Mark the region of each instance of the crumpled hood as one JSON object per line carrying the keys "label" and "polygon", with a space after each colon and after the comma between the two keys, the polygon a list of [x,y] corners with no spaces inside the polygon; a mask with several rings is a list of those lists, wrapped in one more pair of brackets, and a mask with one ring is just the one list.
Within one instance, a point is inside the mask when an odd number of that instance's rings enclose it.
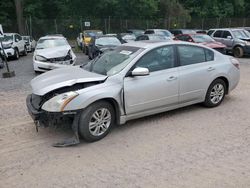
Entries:
{"label": "crumpled hood", "polygon": [[71,48],[70,46],[66,45],[64,46],[55,47],[51,48],[41,49],[36,49],[34,56],[35,55],[39,55],[44,57],[48,59],[53,58],[62,57],[66,56]]}
{"label": "crumpled hood", "polygon": [[56,89],[58,89],[67,86],[71,86],[77,83],[83,83],[97,81],[103,81],[108,77],[103,75],[102,75],[91,72],[89,72],[83,69],[78,66],[74,67],[57,69],[49,71],[38,76],[31,81],[32,92],[37,95],[43,96],[45,94]]}

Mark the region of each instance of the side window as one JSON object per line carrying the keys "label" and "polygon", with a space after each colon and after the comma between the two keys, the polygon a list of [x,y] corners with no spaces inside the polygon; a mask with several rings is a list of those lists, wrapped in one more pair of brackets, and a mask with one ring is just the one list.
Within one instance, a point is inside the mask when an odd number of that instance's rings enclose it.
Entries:
{"label": "side window", "polygon": [[226,37],[231,36],[232,37],[231,33],[228,31],[224,31],[222,37],[223,38],[228,38]]}
{"label": "side window", "polygon": [[184,66],[194,64],[205,62],[206,60],[205,50],[203,48],[192,46],[184,45],[186,46],[179,46],[177,47],[178,49],[180,64],[182,66]]}
{"label": "side window", "polygon": [[209,30],[207,34],[208,35],[210,36],[214,31],[215,30]]}
{"label": "side window", "polygon": [[205,48],[206,61],[213,61],[214,59],[214,52],[210,50],[206,49]]}
{"label": "side window", "polygon": [[174,66],[175,58],[174,50],[173,46],[164,46],[166,47],[162,47],[155,49],[154,49],[147,53],[137,62],[136,67],[141,67],[148,68],[150,72],[152,72],[166,69],[175,67]]}
{"label": "side window", "polygon": [[154,31],[152,30],[149,30],[145,31],[145,34],[154,34]]}
{"label": "side window", "polygon": [[218,30],[220,31],[216,31],[213,36],[214,37],[221,38],[222,32],[223,31]]}

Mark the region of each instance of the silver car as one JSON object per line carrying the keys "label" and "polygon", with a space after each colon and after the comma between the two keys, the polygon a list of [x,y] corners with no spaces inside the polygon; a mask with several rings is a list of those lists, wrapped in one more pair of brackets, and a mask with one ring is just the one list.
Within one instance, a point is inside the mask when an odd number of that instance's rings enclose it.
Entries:
{"label": "silver car", "polygon": [[36,123],[38,125],[46,126],[59,123],[68,119],[72,121],[72,128],[74,132],[74,138],[57,144],[56,146],[65,146],[79,143],[79,138],[78,133],[86,141],[91,142],[99,140],[106,136],[115,124],[123,124],[130,120],[198,103],[202,103],[208,107],[217,107],[223,100],[225,95],[227,94],[237,86],[240,77],[239,62],[232,57],[226,56],[214,50],[201,45],[177,41],[165,42],[144,41],[146,42],[136,42],[125,44],[90,61],[87,65],[53,70],[34,78],[31,82],[33,93],[27,97],[27,105],[29,113]]}

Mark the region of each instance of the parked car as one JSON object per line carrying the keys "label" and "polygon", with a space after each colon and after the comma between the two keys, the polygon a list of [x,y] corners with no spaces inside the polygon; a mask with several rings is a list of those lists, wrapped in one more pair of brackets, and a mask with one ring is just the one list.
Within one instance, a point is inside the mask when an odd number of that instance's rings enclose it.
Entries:
{"label": "parked car", "polygon": [[129,29],[125,32],[128,33],[136,35],[134,36],[137,37],[144,34],[145,31],[144,30],[136,29]]}
{"label": "parked car", "polygon": [[27,51],[25,42],[19,34],[15,33],[4,33],[4,37],[2,38],[0,38],[2,41],[3,46],[2,47],[2,51],[4,48],[5,53],[7,57],[8,58],[12,58],[19,59],[20,55],[24,55],[25,56],[27,55]]}
{"label": "parked car", "polygon": [[169,31],[175,36],[182,34],[196,34],[196,31],[192,29],[170,29]]}
{"label": "parked car", "polygon": [[226,44],[226,52],[229,53],[233,53],[234,56],[239,58],[244,56],[242,55],[245,55],[250,54],[250,33],[247,31],[243,29],[233,29],[228,28],[224,29],[212,29],[210,33],[210,31],[208,32],[212,38],[213,37],[216,41],[223,43],[225,46]]}
{"label": "parked car", "polygon": [[173,40],[170,38],[166,38],[166,37],[162,35],[152,34],[144,34],[142,35],[137,37],[135,41],[149,40],[160,41],[169,40]]}
{"label": "parked car", "polygon": [[240,27],[237,29],[243,29],[249,32],[250,32],[250,27]]}
{"label": "parked car", "polygon": [[117,36],[117,38],[121,41],[122,45],[123,43],[127,43],[135,41],[136,38],[134,34],[130,33],[119,33]]}
{"label": "parked car", "polygon": [[25,41],[26,45],[27,52],[33,52],[35,48],[36,44],[36,41],[32,38],[34,37],[28,36],[22,36],[22,39]]}
{"label": "parked car", "polygon": [[34,53],[33,57],[33,61],[34,71],[37,72],[43,72],[58,68],[71,66],[75,65],[76,57],[70,46],[67,41],[63,36],[57,35],[49,35],[47,36],[41,37],[38,41]]}
{"label": "parked car", "polygon": [[167,38],[174,38],[172,33],[167,30],[163,29],[147,29],[144,34],[153,34],[162,35],[166,37]]}
{"label": "parked car", "polygon": [[104,33],[100,30],[87,30],[83,31],[83,41],[82,46],[83,44],[83,51],[87,56],[88,54],[88,46],[91,39],[91,37],[100,36],[104,35],[102,34]]}
{"label": "parked car", "polygon": [[88,46],[88,55],[89,59],[93,59],[98,56],[98,55],[110,50],[112,50],[118,46],[122,45],[121,44],[121,43],[118,39],[118,38],[110,36],[99,36],[95,37],[92,37],[92,38]]}
{"label": "parked car", "polygon": [[76,137],[70,142],[61,142],[60,146],[70,145],[79,143],[78,133],[87,141],[91,142],[99,140],[106,136],[115,124],[124,124],[126,121],[198,103],[202,103],[208,107],[215,107],[221,104],[225,96],[237,86],[240,77],[239,64],[238,60],[232,57],[224,55],[210,48],[197,44],[178,41],[166,42],[143,41],[123,44],[112,51],[106,53],[84,66],[53,70],[34,78],[31,83],[33,93],[26,98],[28,110],[32,118],[45,126],[52,124],[68,117],[72,122],[72,128]]}
{"label": "parked car", "polygon": [[77,45],[82,51],[83,47],[83,33],[79,33],[79,35],[77,37]]}
{"label": "parked car", "polygon": [[199,43],[211,48],[212,48],[224,54],[225,54],[225,52],[226,46],[223,44],[219,42],[217,42],[212,38],[209,36],[205,34],[184,34],[180,35],[177,35],[175,38],[175,39],[183,41],[191,42],[195,43]]}

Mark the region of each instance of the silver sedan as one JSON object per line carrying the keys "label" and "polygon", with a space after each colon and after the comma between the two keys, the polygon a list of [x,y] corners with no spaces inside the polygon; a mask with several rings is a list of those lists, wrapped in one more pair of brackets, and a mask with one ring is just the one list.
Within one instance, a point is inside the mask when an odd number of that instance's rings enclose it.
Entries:
{"label": "silver sedan", "polygon": [[215,107],[221,104],[225,96],[237,86],[240,77],[239,62],[232,57],[224,55],[212,49],[196,44],[175,41],[167,42],[160,42],[149,41],[145,42],[137,42],[125,44],[92,60],[85,66],[65,68],[50,71],[37,77],[31,81],[33,93],[27,97],[27,105],[29,113],[36,123],[44,125],[49,125],[59,122],[67,117],[72,120],[72,127],[74,131],[76,139],[71,143],[65,144],[79,143],[78,134],[83,137],[86,141],[91,142],[99,140],[106,136],[115,124],[124,124],[126,121],[198,103],[202,103],[208,107]]}

